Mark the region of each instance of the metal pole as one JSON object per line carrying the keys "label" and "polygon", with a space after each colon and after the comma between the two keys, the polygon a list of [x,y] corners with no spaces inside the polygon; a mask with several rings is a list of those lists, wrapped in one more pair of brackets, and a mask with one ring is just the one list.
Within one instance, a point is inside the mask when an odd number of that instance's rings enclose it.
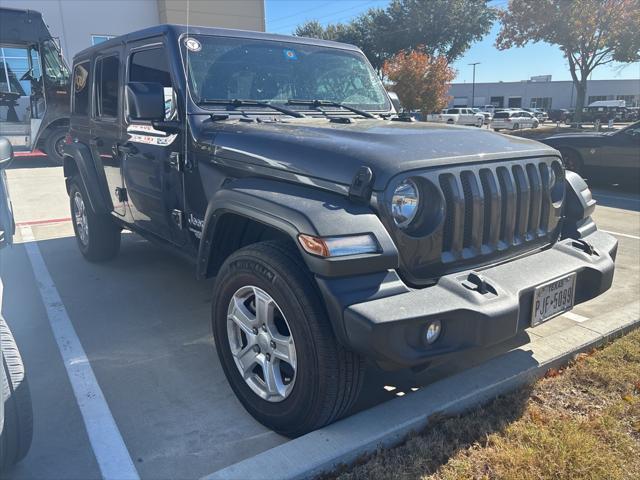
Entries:
{"label": "metal pole", "polygon": [[472,89],[472,97],[471,108],[475,107],[475,77],[476,65],[480,64],[482,62],[476,62],[474,63],[470,63],[469,65],[473,66],[473,70]]}

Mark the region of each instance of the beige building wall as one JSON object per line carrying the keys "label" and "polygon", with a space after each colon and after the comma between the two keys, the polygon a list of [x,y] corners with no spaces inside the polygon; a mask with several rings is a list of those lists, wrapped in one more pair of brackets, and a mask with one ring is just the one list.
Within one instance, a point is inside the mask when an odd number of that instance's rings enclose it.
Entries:
{"label": "beige building wall", "polygon": [[189,24],[193,25],[230,28],[259,31],[265,31],[265,13],[264,0],[157,0],[160,23]]}

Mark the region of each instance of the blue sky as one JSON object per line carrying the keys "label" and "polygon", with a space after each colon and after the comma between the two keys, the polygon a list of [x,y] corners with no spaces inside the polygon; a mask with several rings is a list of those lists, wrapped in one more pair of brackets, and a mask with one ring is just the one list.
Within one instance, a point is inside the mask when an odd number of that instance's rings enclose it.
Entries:
{"label": "blue sky", "polygon": [[[454,82],[472,82],[472,67],[467,65],[472,62],[482,62],[476,68],[476,82],[513,81],[524,80],[536,75],[552,75],[553,80],[571,80],[566,61],[558,48],[544,43],[530,44],[523,48],[516,48],[499,52],[493,45],[500,26],[496,24],[485,38],[471,47],[463,57],[453,64],[459,74]],[[324,24],[342,22],[346,22],[370,8],[377,7],[384,8],[390,0],[266,0],[266,24],[268,32],[291,34],[297,25],[309,20],[317,20]],[[592,73],[591,79],[619,79],[640,78],[640,62],[621,67],[621,65],[606,65],[598,68]],[[503,5],[507,0],[495,0],[494,4]]]}

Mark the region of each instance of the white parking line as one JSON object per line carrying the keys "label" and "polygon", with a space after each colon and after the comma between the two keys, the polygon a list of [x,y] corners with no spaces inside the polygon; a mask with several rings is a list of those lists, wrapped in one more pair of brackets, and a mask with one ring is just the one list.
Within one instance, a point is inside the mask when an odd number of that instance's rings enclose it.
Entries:
{"label": "white parking line", "polygon": [[611,235],[624,237],[633,239],[638,240],[640,240],[640,236],[637,236],[623,233],[605,230],[601,230],[602,232],[611,234]]}
{"label": "white parking line", "polygon": [[84,350],[69,318],[67,312],[44,261],[30,226],[22,226],[20,229],[25,248],[33,270],[43,303],[70,382],[87,431],[88,437],[103,478],[116,480],[125,479],[139,480],[139,476],[116,424]]}
{"label": "white parking line", "polygon": [[570,320],[580,323],[585,322],[583,321],[589,320],[589,318],[575,313],[573,312],[567,312],[563,314],[563,316]]}
{"label": "white parking line", "polygon": [[605,194],[594,191],[594,195],[597,201],[598,196],[607,199],[620,200],[625,201],[640,202],[640,198],[615,195]]}

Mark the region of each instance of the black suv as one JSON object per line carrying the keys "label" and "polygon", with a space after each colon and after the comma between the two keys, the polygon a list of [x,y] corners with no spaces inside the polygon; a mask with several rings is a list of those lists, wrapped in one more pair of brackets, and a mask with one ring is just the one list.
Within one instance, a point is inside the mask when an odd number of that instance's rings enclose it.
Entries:
{"label": "black suv", "polygon": [[331,422],[348,412],[361,389],[365,356],[388,368],[422,366],[469,349],[498,343],[602,293],[611,286],[617,240],[597,230],[590,216],[596,204],[581,177],[564,171],[558,151],[537,142],[475,129],[414,122],[396,114],[388,95],[363,53],[353,46],[319,40],[222,29],[161,25],[119,37],[79,53],[74,59],[71,125],[64,166],[77,241],[82,254],[90,261],[109,260],[118,252],[122,227],[181,252],[195,262],[198,278],[216,277],[211,319],[218,355],[231,386],[249,412],[266,425],[286,435],[298,435]]}

